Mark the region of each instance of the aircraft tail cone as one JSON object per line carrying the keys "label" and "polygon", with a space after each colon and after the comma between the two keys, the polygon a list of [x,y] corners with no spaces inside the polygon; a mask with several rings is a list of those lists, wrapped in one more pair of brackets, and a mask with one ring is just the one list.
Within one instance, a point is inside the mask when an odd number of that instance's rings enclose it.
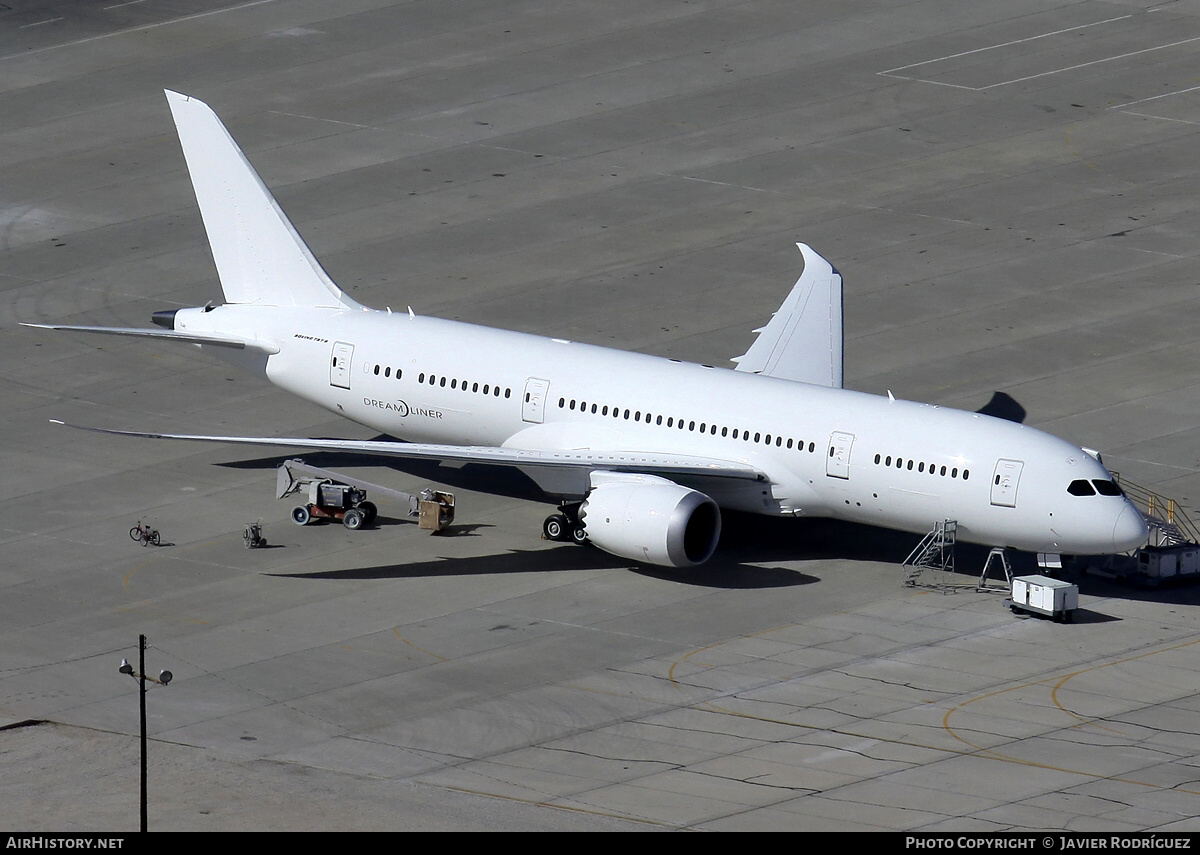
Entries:
{"label": "aircraft tail cone", "polygon": [[153,313],[152,320],[154,324],[168,330],[175,330],[175,317],[177,310],[161,310]]}

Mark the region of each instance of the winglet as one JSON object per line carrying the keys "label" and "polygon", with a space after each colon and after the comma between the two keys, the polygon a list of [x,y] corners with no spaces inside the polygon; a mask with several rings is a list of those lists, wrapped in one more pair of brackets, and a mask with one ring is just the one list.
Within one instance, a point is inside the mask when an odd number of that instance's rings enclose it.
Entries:
{"label": "winglet", "polygon": [[758,337],[744,356],[733,358],[737,371],[756,373],[779,378],[842,389],[844,376],[844,350],[842,277],[830,263],[805,244],[797,243],[805,261],[803,272],[781,307],[759,332]]}

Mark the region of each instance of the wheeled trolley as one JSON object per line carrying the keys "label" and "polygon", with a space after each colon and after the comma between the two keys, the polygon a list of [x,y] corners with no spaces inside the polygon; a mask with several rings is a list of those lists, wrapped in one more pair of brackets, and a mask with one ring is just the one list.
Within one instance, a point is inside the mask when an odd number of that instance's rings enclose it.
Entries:
{"label": "wheeled trolley", "polygon": [[1010,607],[1014,613],[1025,612],[1049,617],[1056,621],[1071,622],[1074,611],[1078,608],[1078,587],[1071,583],[1039,575],[1013,577]]}

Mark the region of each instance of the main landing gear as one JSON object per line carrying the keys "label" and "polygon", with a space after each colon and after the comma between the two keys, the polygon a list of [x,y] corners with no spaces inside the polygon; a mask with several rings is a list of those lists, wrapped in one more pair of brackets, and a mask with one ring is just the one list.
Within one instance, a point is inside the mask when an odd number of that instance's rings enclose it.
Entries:
{"label": "main landing gear", "polygon": [[563,542],[573,542],[578,545],[583,545],[589,542],[584,525],[577,517],[579,505],[560,507],[560,513],[549,515],[543,522],[543,537],[547,540]]}

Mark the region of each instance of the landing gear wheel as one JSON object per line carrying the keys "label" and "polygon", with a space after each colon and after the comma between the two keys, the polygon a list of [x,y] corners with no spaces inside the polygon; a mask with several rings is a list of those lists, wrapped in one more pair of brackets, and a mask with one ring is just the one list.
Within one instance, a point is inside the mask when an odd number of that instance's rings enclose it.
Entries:
{"label": "landing gear wheel", "polygon": [[296,525],[305,526],[311,521],[312,517],[310,512],[306,506],[297,506],[292,510],[291,515],[292,520]]}
{"label": "landing gear wheel", "polygon": [[546,539],[553,541],[562,541],[568,538],[567,533],[569,529],[568,521],[564,515],[560,514],[554,514],[549,516],[544,520],[543,527],[543,532]]}
{"label": "landing gear wheel", "polygon": [[570,531],[571,540],[577,545],[585,545],[590,542],[583,524],[575,524]]}
{"label": "landing gear wheel", "polygon": [[346,528],[352,530],[357,530],[362,528],[365,522],[365,515],[363,511],[357,508],[347,510],[343,518],[343,523]]}

